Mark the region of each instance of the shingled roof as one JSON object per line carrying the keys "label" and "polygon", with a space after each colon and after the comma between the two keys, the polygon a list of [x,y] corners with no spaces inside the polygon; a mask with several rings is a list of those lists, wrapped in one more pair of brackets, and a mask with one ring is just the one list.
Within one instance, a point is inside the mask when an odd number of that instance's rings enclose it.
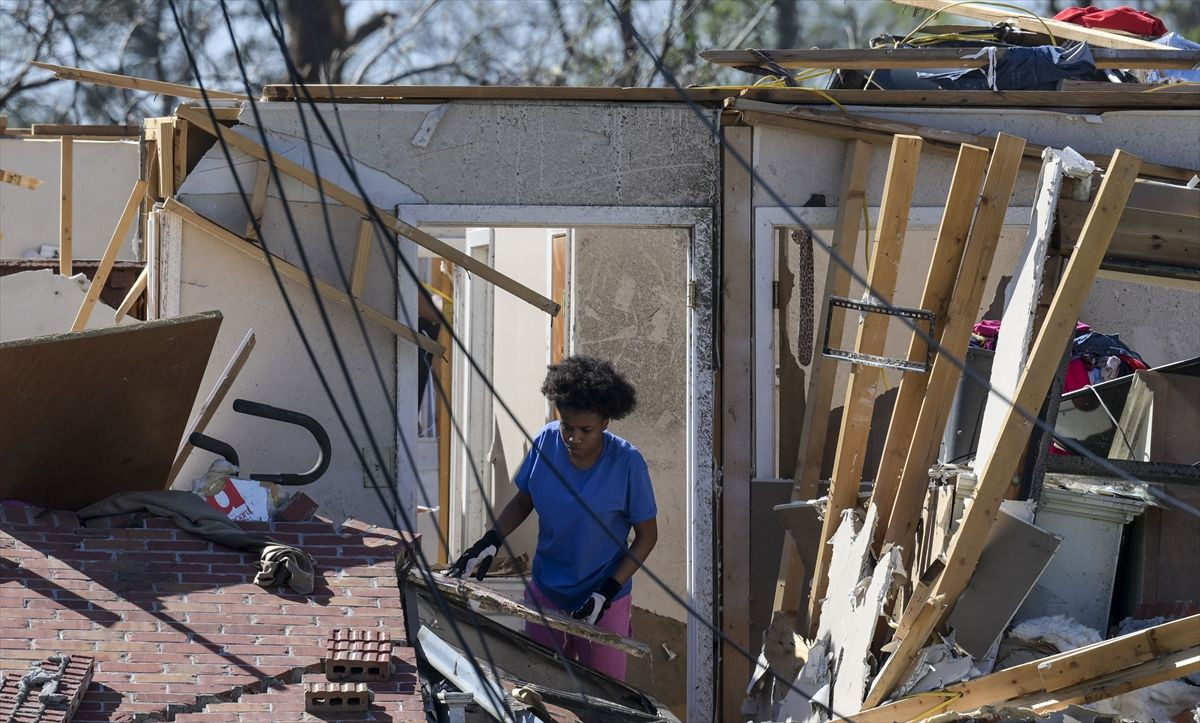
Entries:
{"label": "shingled roof", "polygon": [[[73,721],[129,720],[228,721],[317,720],[304,713],[304,683],[323,679],[321,663],[330,631],[340,628],[385,630],[397,641],[404,640],[404,621],[394,568],[395,551],[409,539],[406,534],[349,520],[337,529],[328,521],[241,523],[245,528],[300,547],[312,555],[319,571],[313,594],[300,595],[285,589],[267,590],[253,583],[257,557],[225,548],[183,532],[168,520],[150,519],[133,528],[106,529],[82,528],[74,514],[30,508],[0,508],[0,671],[19,674],[54,653],[95,657],[95,674]],[[339,720],[425,720],[412,648],[395,646],[391,681],[367,684],[375,696],[368,713],[340,715]]]}

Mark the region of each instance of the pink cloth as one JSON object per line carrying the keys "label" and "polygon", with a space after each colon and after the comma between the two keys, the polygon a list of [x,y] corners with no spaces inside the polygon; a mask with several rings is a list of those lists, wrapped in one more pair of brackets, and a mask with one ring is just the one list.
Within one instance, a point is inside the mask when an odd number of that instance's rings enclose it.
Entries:
{"label": "pink cloth", "polygon": [[[621,681],[625,679],[627,656],[622,651],[526,621],[526,633],[531,639],[547,648],[563,653],[567,658]],[[631,636],[631,611],[632,593],[613,602],[596,626],[625,637]],[[531,579],[525,591],[525,602],[532,607],[569,615],[572,611],[566,611],[556,606],[548,599]]]}

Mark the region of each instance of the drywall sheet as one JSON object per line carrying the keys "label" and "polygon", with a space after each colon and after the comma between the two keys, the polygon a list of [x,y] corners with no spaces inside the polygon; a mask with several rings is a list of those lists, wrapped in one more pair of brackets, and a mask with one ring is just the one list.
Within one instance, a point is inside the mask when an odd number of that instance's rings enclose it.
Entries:
{"label": "drywall sheet", "polygon": [[201,314],[104,329],[33,338],[0,344],[0,499],[13,499],[47,507],[76,510],[120,491],[163,489],[222,321],[219,311]]}

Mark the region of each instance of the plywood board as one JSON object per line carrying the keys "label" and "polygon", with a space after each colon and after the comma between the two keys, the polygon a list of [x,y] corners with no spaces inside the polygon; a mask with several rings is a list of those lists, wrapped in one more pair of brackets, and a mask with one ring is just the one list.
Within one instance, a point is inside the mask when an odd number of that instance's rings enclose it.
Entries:
{"label": "plywood board", "polygon": [[4,411],[0,428],[0,499],[15,499],[46,507],[75,510],[121,491],[161,489],[172,464],[223,316],[217,311],[201,314],[104,329],[40,337],[0,344],[0,406]]}

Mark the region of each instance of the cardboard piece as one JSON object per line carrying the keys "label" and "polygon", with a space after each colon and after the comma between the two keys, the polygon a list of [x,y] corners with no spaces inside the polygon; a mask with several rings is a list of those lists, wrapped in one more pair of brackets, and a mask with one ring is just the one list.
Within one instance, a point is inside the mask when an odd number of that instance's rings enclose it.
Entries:
{"label": "cardboard piece", "polygon": [[179,444],[221,322],[221,313],[213,312],[128,325],[0,343],[0,499],[14,499],[45,507],[76,510],[119,492],[162,489]]}

